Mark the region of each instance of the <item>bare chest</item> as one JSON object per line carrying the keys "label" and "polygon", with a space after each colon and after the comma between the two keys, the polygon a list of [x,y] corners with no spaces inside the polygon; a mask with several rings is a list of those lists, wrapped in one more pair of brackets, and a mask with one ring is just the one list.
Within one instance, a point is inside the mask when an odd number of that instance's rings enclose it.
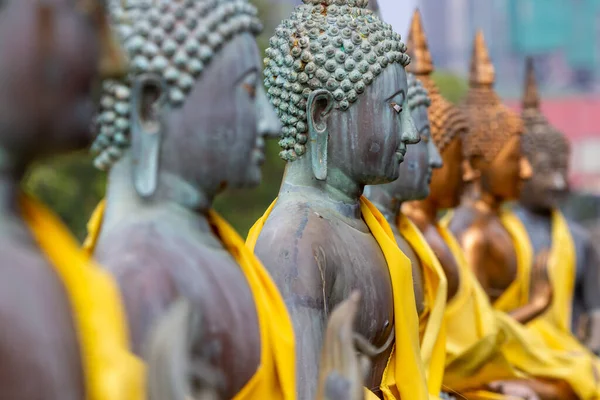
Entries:
{"label": "bare chest", "polygon": [[435,226],[430,226],[425,232],[425,236],[428,243],[439,260],[447,280],[447,286],[448,290],[447,295],[447,301],[451,300],[458,292],[460,287],[460,271],[458,263],[453,253],[437,230]]}
{"label": "bare chest", "polygon": [[518,270],[517,257],[513,241],[510,235],[499,221],[490,221],[485,230],[485,235],[488,239],[488,243],[484,251],[484,259],[487,261],[485,265],[482,265],[477,268],[485,268],[485,275],[487,278],[486,290],[492,301],[497,300],[502,294],[513,282],[517,277]]}

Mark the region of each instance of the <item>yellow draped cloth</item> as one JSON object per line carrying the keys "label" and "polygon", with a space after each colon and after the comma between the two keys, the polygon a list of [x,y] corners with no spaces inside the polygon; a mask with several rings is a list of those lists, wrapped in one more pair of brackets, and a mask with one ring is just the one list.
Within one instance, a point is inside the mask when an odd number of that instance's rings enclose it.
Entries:
{"label": "yellow draped cloth", "polygon": [[[394,304],[394,314],[395,344],[385,369],[380,387],[385,400],[424,400],[428,399],[426,380],[426,374],[421,360],[418,330],[419,325],[413,287],[412,271],[410,260],[399,250],[393,233],[389,225],[383,216],[365,197],[361,197],[360,204],[363,219],[381,248],[388,265],[393,290]],[[260,219],[255,224],[250,231],[246,243],[253,250],[263,227],[277,200],[275,200]],[[375,395],[367,391],[366,396],[367,400],[378,399]]]}
{"label": "yellow draped cloth", "polygon": [[[599,399],[598,384],[594,376],[593,362],[591,357],[578,355],[548,345],[540,334],[529,328],[522,325],[504,312],[493,309],[489,299],[468,266],[463,252],[455,238],[447,228],[451,215],[447,215],[437,227],[452,251],[461,271],[467,271],[464,276],[469,278],[470,284],[477,294],[478,312],[487,316],[488,323],[494,323],[505,339],[498,346],[506,361],[517,371],[531,377],[542,378],[567,382],[582,400]],[[447,329],[449,338],[453,337],[454,331],[447,319]],[[458,341],[466,332],[455,335]],[[464,279],[461,275],[461,290],[463,285]],[[448,368],[445,375],[448,376]]]}
{"label": "yellow draped cloth", "polygon": [[[566,221],[560,211],[554,210],[552,214],[552,245],[549,257],[548,268],[549,277],[554,291],[552,304],[541,318],[562,332],[570,334],[573,296],[575,284],[576,253],[574,243]],[[502,222],[515,241],[515,247],[519,264],[518,273],[518,279],[506,290],[518,291],[520,295],[515,298],[499,298],[495,306],[499,309],[510,311],[527,303],[529,298],[530,276],[534,258],[534,251],[526,229],[516,215],[510,211],[504,211],[502,215]]]}
{"label": "yellow draped cloth", "polygon": [[84,372],[86,400],[145,400],[144,364],[129,351],[126,322],[119,293],[110,275],[93,263],[81,250],[75,240],[55,215],[41,204],[23,193],[19,199],[19,205],[24,219],[40,249],[51,265],[63,284],[70,303],[78,339]]}
{"label": "yellow draped cloth", "polygon": [[[236,396],[232,400],[252,400],[256,399],[291,400],[296,399],[295,348],[294,331],[287,309],[279,292],[267,271],[259,260],[245,245],[244,241],[234,229],[212,209],[208,214],[208,220],[225,247],[237,262],[245,276],[253,295],[259,322],[261,345],[261,363],[254,375]],[[93,251],[100,233],[105,207],[104,199],[97,207],[92,216],[88,225],[88,236],[84,245],[88,251]]]}
{"label": "yellow draped cloth", "polygon": [[404,214],[399,214],[397,221],[398,231],[413,249],[420,261],[423,274],[425,309],[420,318],[420,334],[421,358],[426,369],[428,389],[431,397],[436,399],[441,391],[445,365],[446,345],[446,332],[444,320],[447,292],[447,281],[443,270],[437,258],[417,227]]}

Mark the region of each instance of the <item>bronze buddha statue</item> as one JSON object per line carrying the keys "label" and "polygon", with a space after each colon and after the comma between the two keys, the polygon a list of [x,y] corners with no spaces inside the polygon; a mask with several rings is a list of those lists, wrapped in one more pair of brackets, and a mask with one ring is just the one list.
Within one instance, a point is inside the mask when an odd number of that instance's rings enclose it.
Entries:
{"label": "bronze buddha statue", "polygon": [[120,76],[125,70],[125,58],[110,36],[101,1],[0,1],[0,126],[0,272],[0,353],[0,397],[13,400],[48,399],[69,399],[143,400],[143,364],[129,352],[123,316],[115,285],[104,272],[85,256],[74,237],[54,214],[22,189],[21,182],[29,167],[39,159],[85,148],[92,140],[88,128],[93,116],[92,82],[102,77]]}
{"label": "bronze buddha statue", "polygon": [[[503,105],[493,89],[494,79],[494,68],[489,58],[482,33],[476,35],[471,65],[469,92],[461,107],[469,119],[469,133],[464,139],[464,178],[468,185],[462,203],[454,212],[450,227],[464,249],[467,261],[493,303],[520,295],[506,291],[517,278],[517,255],[514,249],[511,235],[504,226],[501,217],[501,208],[505,202],[518,198],[523,181],[531,177],[531,166],[522,153],[521,146],[522,122],[519,117]],[[544,312],[551,302],[552,292],[545,269],[546,253],[542,253],[537,261],[531,281],[531,295],[526,303],[507,311],[522,323],[529,322]]]}
{"label": "bronze buddha statue", "polygon": [[533,168],[532,178],[524,185],[519,202],[514,211],[526,228],[535,255],[546,248],[552,248],[548,266],[551,279],[555,282],[554,301],[546,316],[565,331],[573,331],[579,316],[587,313],[590,323],[587,340],[587,346],[597,354],[600,350],[600,260],[587,230],[574,221],[566,219],[558,208],[564,197],[568,192],[568,169],[570,158],[570,147],[568,139],[559,131],[550,125],[540,109],[540,101],[533,66],[533,61],[529,58],[527,66],[522,116],[525,124],[525,133],[523,139],[523,149]]}
{"label": "bronze buddha statue", "polygon": [[399,250],[383,216],[362,195],[364,186],[390,182],[396,179],[408,144],[418,142],[418,137],[406,105],[407,91],[405,67],[409,61],[399,35],[367,9],[367,0],[305,0],[277,29],[266,52],[264,77],[268,95],[283,124],[280,155],[287,163],[279,197],[250,232],[247,242],[271,273],[285,300],[293,322],[297,341],[297,372],[300,398],[310,398],[316,389],[317,375],[315,367],[324,338],[325,322],[331,310],[353,290],[360,291],[362,299],[357,316],[356,331],[379,349],[365,385],[379,397],[383,391],[388,398],[427,399],[423,367],[418,354],[418,326],[409,261]]}

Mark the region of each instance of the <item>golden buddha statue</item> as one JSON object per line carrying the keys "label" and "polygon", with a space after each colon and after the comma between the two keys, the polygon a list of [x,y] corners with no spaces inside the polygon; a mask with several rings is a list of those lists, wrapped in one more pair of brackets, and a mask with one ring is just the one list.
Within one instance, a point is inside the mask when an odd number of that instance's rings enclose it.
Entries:
{"label": "golden buddha statue", "polygon": [[430,76],[433,66],[418,12],[414,17],[408,42],[412,61],[410,68],[428,87],[432,102],[429,111],[432,138],[442,155],[443,167],[433,171],[430,188],[430,195],[424,200],[405,203],[402,210],[419,228],[438,259],[447,278],[449,292],[445,315],[446,345],[446,364],[443,381],[446,388],[459,392],[462,397],[470,399],[498,398],[498,392],[524,398],[531,395],[532,389],[540,399],[594,398],[596,387],[584,370],[581,375],[571,374],[570,370],[583,371],[584,363],[567,359],[564,353],[549,350],[541,340],[503,312],[494,310],[487,296],[469,267],[458,242],[444,224],[437,221],[438,211],[458,206],[463,186],[463,140],[468,141],[467,119],[463,112],[450,104],[442,97]]}

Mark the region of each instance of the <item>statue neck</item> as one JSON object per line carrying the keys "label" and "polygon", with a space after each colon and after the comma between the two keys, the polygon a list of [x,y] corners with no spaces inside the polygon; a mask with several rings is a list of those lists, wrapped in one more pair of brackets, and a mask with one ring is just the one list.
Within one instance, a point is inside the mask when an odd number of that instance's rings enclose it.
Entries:
{"label": "statue neck", "polygon": [[393,196],[386,190],[381,187],[383,185],[377,185],[375,186],[369,186],[365,188],[365,195],[377,208],[382,214],[390,225],[395,225],[399,213],[403,204],[403,200]]}
{"label": "statue neck", "polygon": [[308,196],[319,202],[320,205],[334,208],[345,216],[359,219],[361,216],[359,200],[363,193],[364,189],[364,185],[358,183],[338,170],[330,168],[326,180],[322,181],[316,179],[313,174],[309,154],[306,154],[294,162],[288,162],[286,167],[282,185],[279,193],[281,198],[289,193],[301,191],[303,194]]}
{"label": "statue neck", "polygon": [[503,203],[503,199],[497,197],[483,190],[480,180],[477,180],[465,187],[465,200],[471,203],[472,206],[482,213],[491,213],[498,214]]}
{"label": "statue neck", "polygon": [[424,231],[427,226],[435,225],[437,221],[438,208],[435,203],[429,196],[427,199],[416,201],[410,201],[403,204],[402,208],[402,212],[413,221],[420,231]]}
{"label": "statue neck", "polygon": [[543,206],[536,205],[527,201],[521,200],[519,204],[526,212],[532,215],[540,217],[547,218],[551,216],[554,208]]}
{"label": "statue neck", "polygon": [[105,224],[114,218],[117,221],[132,213],[137,213],[145,209],[155,208],[163,206],[176,206],[181,209],[186,209],[197,214],[206,214],[212,205],[213,197],[206,194],[202,189],[191,184],[180,177],[167,171],[159,171],[158,182],[156,192],[148,199],[140,197],[136,191],[133,182],[133,165],[130,153],[126,151],[122,158],[111,168],[107,190],[106,203]]}

